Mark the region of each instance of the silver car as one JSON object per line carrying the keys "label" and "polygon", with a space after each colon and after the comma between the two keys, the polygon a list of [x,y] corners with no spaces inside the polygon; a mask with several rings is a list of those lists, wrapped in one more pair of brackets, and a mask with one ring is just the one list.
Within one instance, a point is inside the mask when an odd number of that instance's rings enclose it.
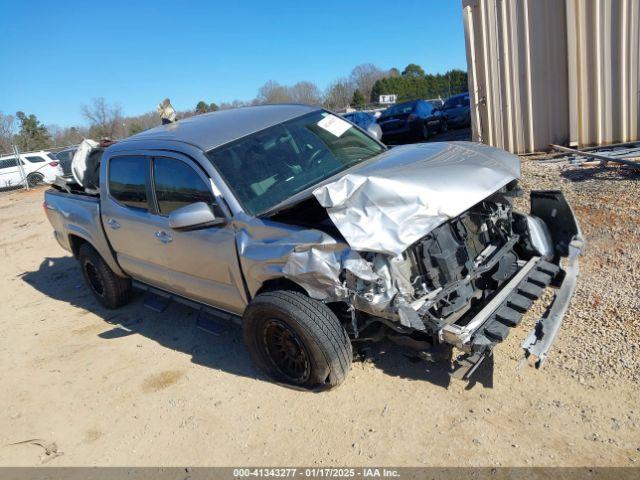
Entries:
{"label": "silver car", "polygon": [[[553,304],[523,345],[526,354],[543,364],[574,290],[582,236],[571,210],[559,191],[532,192],[530,214],[511,207],[521,169],[518,157],[484,145],[465,142],[417,144],[389,149],[349,122],[321,108],[309,106],[273,105],[222,111],[194,117],[138,134],[105,149],[101,162],[98,196],[67,180],[45,194],[45,209],[60,244],[77,256],[88,287],[104,306],[117,309],[129,300],[132,287],[138,287],[164,304],[173,299],[214,314],[221,320],[241,323],[246,346],[256,363],[277,381],[309,388],[334,387],[346,379],[355,349],[366,342],[387,338],[417,349],[421,358],[432,358],[437,349],[459,349],[458,370],[470,376],[549,286],[559,289]],[[566,268],[559,266],[562,257],[569,257]]]}

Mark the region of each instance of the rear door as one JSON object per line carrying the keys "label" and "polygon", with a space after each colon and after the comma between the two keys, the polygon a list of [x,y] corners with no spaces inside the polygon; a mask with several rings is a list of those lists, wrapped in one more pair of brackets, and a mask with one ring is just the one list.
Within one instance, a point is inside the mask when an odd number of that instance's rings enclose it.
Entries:
{"label": "rear door", "polygon": [[57,168],[59,162],[43,154],[37,154],[23,155],[22,158],[30,171],[36,171],[42,174],[46,182],[52,182],[55,178],[57,174],[62,174],[62,170]]}
{"label": "rear door", "polygon": [[154,236],[158,230],[155,217],[152,211],[153,203],[149,187],[150,169],[150,158],[144,154],[112,156],[107,163],[107,192],[101,203],[102,207],[101,216],[107,237],[116,255],[118,262],[123,270],[136,279],[166,289],[172,284],[163,265],[167,250]]}

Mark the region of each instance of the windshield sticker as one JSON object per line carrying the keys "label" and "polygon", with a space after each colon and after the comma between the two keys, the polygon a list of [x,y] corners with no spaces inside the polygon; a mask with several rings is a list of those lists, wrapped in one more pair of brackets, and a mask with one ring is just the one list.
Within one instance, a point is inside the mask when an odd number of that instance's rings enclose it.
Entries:
{"label": "windshield sticker", "polygon": [[317,123],[318,126],[334,135],[334,136],[339,137],[345,133],[352,125],[346,121],[340,118],[333,115],[328,115]]}

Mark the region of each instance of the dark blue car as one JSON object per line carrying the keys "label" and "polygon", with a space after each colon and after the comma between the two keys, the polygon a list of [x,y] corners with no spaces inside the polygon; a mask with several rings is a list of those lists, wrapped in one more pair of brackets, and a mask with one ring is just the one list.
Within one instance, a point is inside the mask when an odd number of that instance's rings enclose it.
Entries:
{"label": "dark blue car", "polygon": [[384,143],[391,143],[400,142],[406,140],[425,140],[437,132],[443,132],[447,130],[448,119],[440,110],[438,107],[427,101],[423,100],[412,101],[393,105],[383,112],[378,121],[382,131]]}
{"label": "dark blue car", "polygon": [[453,96],[446,100],[443,106],[443,111],[447,116],[449,125],[456,127],[469,127],[471,122],[470,111],[470,103],[469,92],[464,93]]}

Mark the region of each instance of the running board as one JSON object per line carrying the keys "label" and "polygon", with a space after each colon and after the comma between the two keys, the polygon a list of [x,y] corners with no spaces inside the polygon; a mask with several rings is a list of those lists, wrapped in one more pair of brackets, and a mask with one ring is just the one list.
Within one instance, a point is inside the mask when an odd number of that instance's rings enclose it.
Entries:
{"label": "running board", "polygon": [[143,306],[158,313],[164,312],[168,306],[170,302],[170,297],[162,296],[148,291],[145,295]]}
{"label": "running board", "polygon": [[146,284],[136,280],[132,280],[133,287],[145,293],[145,297],[144,306],[161,314],[168,306],[173,301],[183,304],[199,312],[199,321],[202,320],[198,326],[202,329],[211,333],[218,334],[221,332],[220,328],[211,325],[211,320],[205,319],[204,314],[211,317],[222,324],[230,322],[241,325],[242,320],[240,315],[225,311],[181,296]]}

